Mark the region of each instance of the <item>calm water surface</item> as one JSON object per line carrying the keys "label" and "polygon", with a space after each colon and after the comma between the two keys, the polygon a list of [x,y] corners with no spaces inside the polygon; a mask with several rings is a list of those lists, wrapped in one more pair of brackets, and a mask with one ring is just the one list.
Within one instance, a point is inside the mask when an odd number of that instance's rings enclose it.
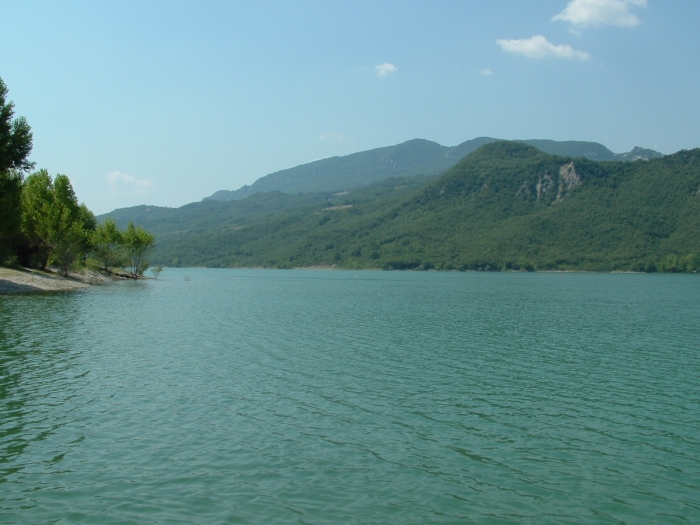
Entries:
{"label": "calm water surface", "polygon": [[76,293],[0,296],[0,523],[393,524],[432,523],[700,523],[700,277],[674,275],[526,274],[202,270],[166,270],[158,281],[113,284]]}

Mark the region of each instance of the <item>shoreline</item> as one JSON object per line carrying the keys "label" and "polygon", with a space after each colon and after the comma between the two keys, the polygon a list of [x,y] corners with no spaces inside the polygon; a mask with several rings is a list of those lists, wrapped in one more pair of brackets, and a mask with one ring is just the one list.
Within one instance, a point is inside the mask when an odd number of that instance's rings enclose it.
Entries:
{"label": "shoreline", "polygon": [[233,267],[215,266],[162,266],[163,269],[178,269],[182,270],[191,269],[247,270],[285,270],[292,271],[303,270],[308,271],[312,270],[323,271],[347,271],[362,272],[367,271],[445,273],[497,273],[548,274],[552,273],[565,274],[616,274],[639,275],[699,275],[700,271],[657,271],[651,272],[632,270],[602,270],[580,269],[535,269],[531,270],[517,269],[501,269],[489,270],[467,269],[450,269],[384,268],[380,267],[372,268],[368,267],[358,268],[345,267],[333,265],[313,265],[311,266],[277,267],[269,266],[237,266]]}
{"label": "shoreline", "polygon": [[578,274],[584,273],[603,274],[615,274],[648,275],[660,274],[667,275],[675,274],[682,275],[696,275],[700,272],[648,272],[629,270],[581,270],[577,269],[525,270],[517,270],[513,269],[501,270],[481,270],[467,269],[463,270],[455,269],[434,269],[424,270],[412,268],[410,269],[383,268],[379,267],[375,268],[352,268],[340,267],[333,265],[317,265],[313,266],[283,267],[285,268],[266,266],[238,266],[234,267],[202,266],[172,266],[174,267],[163,266],[164,269],[206,269],[229,270],[283,270],[294,271],[298,270],[337,271],[353,271],[357,272],[370,271],[397,272],[453,273],[528,273],[532,274],[541,273]]}
{"label": "shoreline", "polygon": [[92,285],[121,279],[108,277],[99,273],[87,270],[79,273],[71,272],[67,278],[50,271],[41,271],[33,269],[16,269],[0,267],[0,294],[43,292],[56,292],[85,290]]}

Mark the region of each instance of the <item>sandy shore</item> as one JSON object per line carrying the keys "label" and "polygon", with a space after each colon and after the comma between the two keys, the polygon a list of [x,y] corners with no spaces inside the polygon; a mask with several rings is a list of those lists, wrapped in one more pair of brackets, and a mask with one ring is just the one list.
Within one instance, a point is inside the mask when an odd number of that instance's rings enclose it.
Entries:
{"label": "sandy shore", "polygon": [[33,270],[18,270],[0,267],[0,294],[34,292],[69,291],[85,289],[92,284],[108,281],[107,278],[98,273],[86,271],[81,273],[71,273],[69,277],[65,278],[52,272],[45,272]]}

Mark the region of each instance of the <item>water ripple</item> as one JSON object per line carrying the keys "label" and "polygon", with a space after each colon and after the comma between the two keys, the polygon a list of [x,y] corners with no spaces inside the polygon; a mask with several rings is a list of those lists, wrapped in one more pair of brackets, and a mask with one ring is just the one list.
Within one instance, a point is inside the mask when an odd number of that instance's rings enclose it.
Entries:
{"label": "water ripple", "polygon": [[115,284],[78,293],[0,297],[0,520],[4,523],[549,523],[700,523],[700,355],[700,284],[695,276],[674,276],[275,271],[167,270],[159,281]]}

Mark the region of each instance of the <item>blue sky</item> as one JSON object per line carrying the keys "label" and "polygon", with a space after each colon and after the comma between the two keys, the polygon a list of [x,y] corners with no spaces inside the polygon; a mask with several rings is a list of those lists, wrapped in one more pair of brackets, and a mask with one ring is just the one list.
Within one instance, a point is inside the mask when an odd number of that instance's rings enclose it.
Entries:
{"label": "blue sky", "polygon": [[424,138],[450,146],[478,136],[598,141],[619,153],[640,145],[667,153],[700,146],[700,31],[700,2],[688,0],[542,0],[527,2],[518,0],[402,1],[215,1],[23,2],[1,0],[0,75],[7,84],[18,115],[26,116],[34,132],[33,159],[39,167],[70,176],[79,198],[97,213],[138,204],[177,206],[203,198],[220,189],[236,189],[274,171],[323,158]]}

